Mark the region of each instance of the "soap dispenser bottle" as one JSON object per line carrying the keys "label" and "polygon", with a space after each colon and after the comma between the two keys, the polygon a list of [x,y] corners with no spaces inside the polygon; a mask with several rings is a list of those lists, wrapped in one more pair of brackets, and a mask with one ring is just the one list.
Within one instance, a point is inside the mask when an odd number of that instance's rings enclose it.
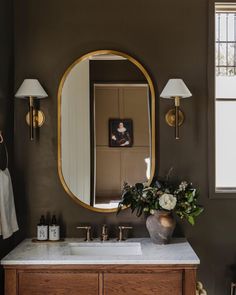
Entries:
{"label": "soap dispenser bottle", "polygon": [[48,224],[47,226],[46,221],[44,215],[42,215],[40,219],[40,221],[38,225],[37,226],[37,240],[41,241],[45,241],[48,240]]}
{"label": "soap dispenser bottle", "polygon": [[60,239],[60,227],[57,222],[56,217],[54,214],[52,217],[51,223],[49,227],[49,240],[52,241],[59,241]]}

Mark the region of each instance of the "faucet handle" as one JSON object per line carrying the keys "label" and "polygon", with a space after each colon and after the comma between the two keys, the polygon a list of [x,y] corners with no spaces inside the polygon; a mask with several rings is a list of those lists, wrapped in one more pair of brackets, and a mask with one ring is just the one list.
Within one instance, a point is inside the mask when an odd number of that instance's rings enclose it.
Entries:
{"label": "faucet handle", "polygon": [[85,241],[92,241],[91,234],[91,226],[79,226],[75,228],[80,229],[85,229],[86,230],[86,234]]}
{"label": "faucet handle", "polygon": [[118,226],[119,231],[117,240],[119,241],[126,240],[124,239],[123,230],[128,229],[133,229],[133,227],[131,226]]}
{"label": "faucet handle", "polygon": [[108,230],[108,228],[106,224],[103,224],[102,229],[102,234],[106,234]]}
{"label": "faucet handle", "polygon": [[103,224],[102,228],[101,237],[101,241],[105,241],[108,240],[108,228],[106,224]]}

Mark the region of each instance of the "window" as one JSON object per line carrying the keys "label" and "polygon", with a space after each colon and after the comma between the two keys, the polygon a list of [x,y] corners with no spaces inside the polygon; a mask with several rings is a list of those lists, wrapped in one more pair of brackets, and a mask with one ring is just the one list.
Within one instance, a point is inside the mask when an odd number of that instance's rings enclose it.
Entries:
{"label": "window", "polygon": [[216,192],[235,192],[236,190],[236,3],[217,3],[215,6],[215,188]]}

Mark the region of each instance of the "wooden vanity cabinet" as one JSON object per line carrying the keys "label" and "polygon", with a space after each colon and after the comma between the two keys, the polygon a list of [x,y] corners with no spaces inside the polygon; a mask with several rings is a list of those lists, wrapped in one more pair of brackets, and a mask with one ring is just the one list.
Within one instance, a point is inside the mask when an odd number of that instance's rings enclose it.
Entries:
{"label": "wooden vanity cabinet", "polygon": [[196,265],[184,265],[14,265],[5,265],[5,295],[138,295],[147,295],[151,294],[160,295],[195,295],[196,285]]}
{"label": "wooden vanity cabinet", "polygon": [[179,295],[183,294],[182,281],[182,275],[181,271],[167,271],[169,272],[164,272],[149,274],[113,274],[106,274],[104,277],[104,294],[111,295],[120,295],[127,294],[125,295],[144,294],[164,294]]}

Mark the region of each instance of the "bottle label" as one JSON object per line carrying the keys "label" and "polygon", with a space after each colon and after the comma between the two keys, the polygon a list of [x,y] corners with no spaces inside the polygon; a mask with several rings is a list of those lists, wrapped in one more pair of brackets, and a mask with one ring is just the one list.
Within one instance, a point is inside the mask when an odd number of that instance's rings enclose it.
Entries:
{"label": "bottle label", "polygon": [[48,226],[46,225],[38,225],[37,228],[37,239],[41,241],[48,240]]}
{"label": "bottle label", "polygon": [[49,226],[49,240],[56,241],[60,240],[60,227],[57,225],[51,225],[53,226]]}

